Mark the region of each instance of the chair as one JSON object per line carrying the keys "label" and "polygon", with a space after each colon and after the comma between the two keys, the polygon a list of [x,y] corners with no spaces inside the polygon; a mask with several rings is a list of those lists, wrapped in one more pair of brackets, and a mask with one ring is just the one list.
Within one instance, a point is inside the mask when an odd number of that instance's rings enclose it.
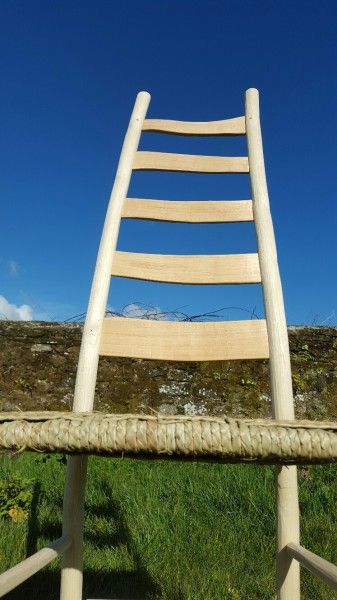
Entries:
{"label": "chair", "polygon": [[[272,395],[273,417],[277,419],[294,419],[294,410],[288,336],[266,180],[259,115],[258,91],[250,88],[246,93],[246,116],[220,121],[195,123],[145,118],[151,96],[145,92],[138,94],[123,146],[103,230],[84,329],[77,376],[73,410],[80,412],[93,410],[98,357],[102,355],[174,360],[212,360],[269,358]],[[262,283],[265,307],[265,320],[216,323],[185,323],[155,322],[121,318],[105,318],[111,275],[178,283]],[[121,218],[142,218],[158,220],[205,223],[212,222],[255,221],[259,254],[196,257],[148,255],[115,251]],[[252,199],[247,201],[197,202],[180,202],[127,199],[128,189],[133,170],[151,170],[211,173],[248,173],[251,181]],[[299,564],[290,557],[286,550],[287,543],[299,544],[299,515],[296,466],[277,467],[278,546],[277,551],[277,586],[280,600],[296,600],[299,596]],[[61,600],[81,598],[83,499],[87,459],[83,457],[70,457],[64,504],[63,535],[76,536],[76,541],[64,555],[61,590]],[[142,131],[189,135],[247,135],[248,157],[197,156],[137,151]]]}
{"label": "chair", "polygon": [[[245,116],[215,122],[185,122],[145,118],[151,97],[146,91],[138,94],[123,145],[103,230],[83,334],[77,373],[73,408],[74,416],[47,413],[45,417],[32,414],[3,416],[0,420],[0,446],[14,449],[25,443],[25,449],[78,451],[95,452],[94,445],[81,442],[81,413],[92,413],[99,356],[110,356],[189,361],[247,359],[269,359],[274,425],[257,422],[257,427],[267,427],[288,432],[286,449],[280,448],[280,457],[287,456],[277,467],[277,593],[279,600],[300,600],[299,562],[305,566],[337,590],[337,568],[299,545],[299,514],[296,465],[286,463],[307,460],[337,460],[337,428],[332,424],[314,424],[294,421],[294,410],[288,336],[272,221],[269,207],[259,115],[259,97],[256,89],[246,91]],[[263,288],[265,319],[209,323],[151,321],[118,317],[105,318],[111,276],[186,284],[237,284],[260,283]],[[199,256],[158,255],[116,251],[120,223],[122,218],[130,218],[193,223],[251,221],[255,223],[259,253],[253,254]],[[62,538],[0,576],[0,591],[11,589],[41,568],[58,554],[63,554],[60,600],[80,600],[82,596],[82,566],[84,497],[88,454],[69,455],[64,497]],[[134,170],[151,170],[214,173],[247,173],[251,182],[251,200],[229,201],[176,201],[136,199],[127,197],[131,175]],[[247,135],[248,157],[197,156],[137,150],[142,131],[197,136]],[[144,434],[140,444],[144,451],[158,453],[159,429],[165,431],[166,441],[162,450],[168,452],[168,444],[172,443],[173,452],[191,454],[184,441],[169,439],[167,420],[152,418],[151,426],[154,432],[152,441]],[[134,432],[138,426],[144,431],[151,419],[130,415],[123,421],[124,435],[122,442],[116,442],[116,422],[111,417],[115,452],[125,447],[131,454],[140,450],[135,447]],[[217,428],[216,438],[224,443],[223,427],[232,427],[229,421],[179,418],[173,426],[190,427],[188,435],[193,435],[193,427]],[[61,440],[60,430],[68,434],[75,420],[75,441],[70,444]],[[267,449],[265,453],[270,462],[278,463],[274,450]],[[83,414],[83,428],[88,420],[95,423],[102,418]],[[201,448],[200,452],[215,456],[217,452],[213,449]],[[310,440],[310,454],[306,449],[304,439]],[[238,440],[241,428],[235,424]],[[303,436],[289,443],[301,431]],[[237,452],[235,456],[241,461],[243,455]],[[54,428],[59,420],[61,429]],[[41,429],[36,423],[39,419],[42,423]],[[111,450],[111,439],[106,448]],[[244,424],[244,437],[248,426]],[[87,428],[82,437],[87,438]]]}

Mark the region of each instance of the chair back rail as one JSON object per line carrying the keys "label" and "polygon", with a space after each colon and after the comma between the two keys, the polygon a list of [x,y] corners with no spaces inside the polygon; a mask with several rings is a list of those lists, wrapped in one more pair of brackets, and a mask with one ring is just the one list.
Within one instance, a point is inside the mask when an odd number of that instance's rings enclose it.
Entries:
{"label": "chair back rail", "polygon": [[179,172],[202,173],[216,173],[221,174],[232,173],[243,174],[249,172],[248,157],[233,157],[211,156],[181,154],[157,152],[145,151],[138,151],[135,156],[133,164],[133,170],[143,170],[166,171]]}
{"label": "chair back rail", "polygon": [[246,132],[245,116],[239,116],[241,117],[223,120],[207,122],[189,122],[172,120],[154,119],[145,119],[142,127],[142,131],[155,132],[180,135],[213,136],[218,136],[244,135]]}
{"label": "chair back rail", "polygon": [[252,200],[226,201],[174,201],[126,198],[122,208],[122,218],[152,220],[191,223],[215,223],[238,222],[253,221]]}
{"label": "chair back rail", "polygon": [[250,320],[219,322],[171,322],[118,317],[104,319],[100,350],[101,355],[152,359],[174,361],[201,361],[224,360],[253,359],[264,359],[269,357],[267,329],[265,320]]}
{"label": "chair back rail", "polygon": [[212,255],[162,255],[138,253],[115,251],[112,266],[112,275],[127,278],[161,282],[187,284],[253,284],[261,282],[261,277],[258,254]]}

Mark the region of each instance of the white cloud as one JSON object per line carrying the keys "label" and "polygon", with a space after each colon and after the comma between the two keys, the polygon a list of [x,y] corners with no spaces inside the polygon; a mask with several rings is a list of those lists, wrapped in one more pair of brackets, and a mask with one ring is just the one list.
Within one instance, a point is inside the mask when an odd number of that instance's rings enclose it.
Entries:
{"label": "white cloud", "polygon": [[19,264],[13,259],[8,259],[0,258],[0,266],[3,271],[12,278],[17,278],[20,274],[21,269]]}
{"label": "white cloud", "polygon": [[33,311],[32,307],[26,304],[22,304],[21,306],[17,306],[8,302],[8,301],[4,296],[0,295],[0,320],[13,320],[26,321],[33,320]]}
{"label": "white cloud", "polygon": [[143,306],[136,303],[132,303],[124,307],[122,312],[123,316],[131,317],[135,318],[139,318],[158,319],[162,313],[158,307],[147,306]]}
{"label": "white cloud", "polygon": [[124,306],[122,310],[117,310],[113,308],[109,307],[108,310],[111,313],[120,314],[125,317],[135,318],[139,318],[157,320],[164,320],[167,318],[160,308],[148,305],[135,303],[131,303],[125,306]]}
{"label": "white cloud", "polygon": [[19,266],[17,262],[15,260],[11,259],[12,260],[9,260],[7,264],[9,272],[9,273],[11,276],[12,277],[17,277],[19,273]]}

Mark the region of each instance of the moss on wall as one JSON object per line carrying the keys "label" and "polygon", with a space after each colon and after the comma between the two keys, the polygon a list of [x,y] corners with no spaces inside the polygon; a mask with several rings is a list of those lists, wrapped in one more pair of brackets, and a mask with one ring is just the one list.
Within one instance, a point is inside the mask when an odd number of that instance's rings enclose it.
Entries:
{"label": "moss on wall", "polygon": [[[271,415],[268,361],[240,361],[197,363],[167,363],[143,360],[102,358],[99,365],[95,409],[107,412],[148,412],[157,411],[163,414],[209,414],[262,417]],[[71,407],[82,328],[79,324],[0,321],[0,410],[67,410]],[[315,327],[290,327],[289,332],[296,411],[297,418],[324,419],[337,419],[337,328]]]}

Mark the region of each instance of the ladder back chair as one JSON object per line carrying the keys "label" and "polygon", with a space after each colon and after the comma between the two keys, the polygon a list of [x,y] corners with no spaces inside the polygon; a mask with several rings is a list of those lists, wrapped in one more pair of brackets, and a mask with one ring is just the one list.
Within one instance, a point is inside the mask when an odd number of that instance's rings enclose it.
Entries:
{"label": "ladder back chair", "polygon": [[[206,458],[213,460],[245,462],[253,460],[277,465],[277,508],[278,524],[276,561],[278,600],[300,600],[299,563],[337,591],[337,567],[299,545],[299,518],[296,463],[337,462],[337,424],[329,422],[295,421],[287,330],[266,181],[259,116],[258,91],[250,88],[246,93],[245,116],[221,121],[197,123],[145,118],[151,96],[144,91],[138,95],[123,146],[102,235],[82,339],[72,412],[0,412],[0,449],[10,451],[64,452],[69,454],[63,507],[62,536],[0,575],[0,593],[1,597],[40,570],[59,555],[63,555],[60,600],[82,600],[82,573],[84,496],[88,454],[162,456],[176,455],[187,459]],[[212,417],[129,415],[107,415],[93,412],[98,361],[100,355],[188,361],[239,359],[269,359],[272,399],[273,419],[259,420]],[[111,276],[128,277],[164,282],[205,284],[262,283],[266,319],[259,321],[232,321],[219,323],[151,321],[125,318],[105,318]],[[258,245],[258,254],[180,256],[147,254],[116,251],[121,218],[131,218],[198,223],[251,221],[255,223]],[[142,169],[215,173],[249,173],[251,184],[251,200],[189,201],[154,200],[126,198],[132,171]],[[156,152],[138,152],[138,145],[142,130],[185,135],[247,135],[248,157],[196,156]]]}
{"label": "ladder back chair", "polygon": [[[122,149],[102,235],[83,334],[74,397],[73,412],[90,412],[93,408],[99,355],[187,361],[269,358],[273,417],[280,420],[294,420],[292,383],[287,329],[267,187],[260,125],[258,91],[250,88],[246,93],[245,116],[213,122],[186,122],[145,118],[151,97],[147,92],[138,93]],[[211,323],[197,322],[169,322],[124,318],[105,318],[111,276],[128,277],[154,281],[187,284],[234,284],[262,283],[266,320],[249,320]],[[191,223],[254,221],[256,230],[259,253],[250,254],[199,256],[158,255],[116,251],[121,218],[132,218]],[[150,170],[210,173],[247,173],[251,178],[251,199],[236,201],[181,201],[137,199],[127,197],[131,175],[134,170]],[[82,596],[82,563],[84,496],[87,464],[87,456],[69,456],[63,511],[63,537],[73,541],[64,554],[61,579],[61,600],[80,600]],[[299,515],[296,466],[277,466],[277,591],[279,600],[300,600],[299,564],[287,551],[287,544],[299,545]],[[248,157],[201,156],[145,151],[137,151],[142,131],[192,136],[220,136],[247,135]]]}

